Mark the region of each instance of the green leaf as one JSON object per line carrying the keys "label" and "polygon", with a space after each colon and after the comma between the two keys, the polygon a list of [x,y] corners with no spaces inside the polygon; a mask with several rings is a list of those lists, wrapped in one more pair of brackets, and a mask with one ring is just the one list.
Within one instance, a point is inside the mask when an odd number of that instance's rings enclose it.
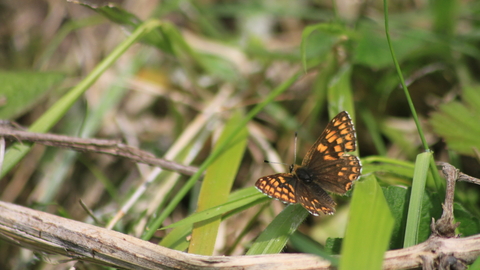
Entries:
{"label": "green leaf", "polygon": [[338,259],[332,256],[326,251],[324,249],[320,244],[308,236],[298,231],[294,231],[296,232],[290,237],[290,242],[293,247],[299,251],[305,253],[315,254],[331,262],[333,267],[338,265]]}
{"label": "green leaf", "polygon": [[222,219],[241,211],[254,205],[270,200],[267,196],[257,191],[255,187],[251,187],[239,190],[238,190],[230,194],[228,198],[228,202],[193,214],[175,223],[161,229],[175,228],[165,236],[159,244],[166,247],[178,250],[185,250],[188,246],[187,236],[191,234],[192,228],[194,223],[203,221],[222,216]]}
{"label": "green leaf", "polygon": [[48,94],[53,85],[61,81],[65,77],[64,74],[53,72],[40,72],[18,71],[0,71],[0,82],[2,82],[0,90],[0,119],[13,119],[29,110],[39,102]]}
{"label": "green leaf", "polygon": [[408,205],[410,194],[410,190],[404,187],[392,186],[387,187],[389,188],[384,188],[383,191],[391,212],[394,219],[394,225],[392,231],[392,237],[390,241],[389,249],[399,249],[403,247],[405,229],[407,217],[408,209]]}
{"label": "green leaf", "polygon": [[192,225],[181,225],[176,227],[163,238],[159,245],[172,249],[176,250],[183,251],[187,249],[189,245],[188,236],[190,236],[191,235]]}
{"label": "green leaf", "polygon": [[277,215],[274,219],[258,237],[247,252],[246,255],[269,254],[279,253],[285,246],[291,235],[295,232],[297,228],[309,214],[300,204],[288,205],[279,215]]}
{"label": "green leaf", "polygon": [[449,148],[463,154],[473,156],[475,155],[473,148],[480,149],[480,137],[476,134],[480,134],[480,127],[478,124],[480,121],[480,86],[475,87],[465,87],[463,90],[463,103],[456,101],[441,105],[439,110],[431,114],[430,122],[435,132],[440,136],[444,138]]}
{"label": "green leaf", "polygon": [[[233,136],[232,143],[226,149],[208,168],[200,191],[198,203],[198,212],[225,203],[228,199],[228,194],[230,193],[236,174],[244,153],[248,135],[246,126]],[[190,242],[189,252],[202,255],[212,255],[221,219],[220,217],[215,217],[195,224],[192,234],[192,239]],[[231,136],[238,123],[244,117],[238,110],[227,123],[216,145],[222,145],[221,143]]]}
{"label": "green leaf", "polygon": [[[76,1],[75,3],[79,4],[88,8],[100,14],[113,22],[122,26],[127,32],[132,33],[143,23],[137,16],[111,3],[107,3],[102,5],[98,5],[92,4],[87,1]],[[169,36],[164,33],[166,25],[164,27],[155,29],[155,30],[148,33],[142,37],[142,42],[158,48],[167,53],[172,54],[174,53],[172,46],[168,37]]]}
{"label": "green leaf", "polygon": [[331,254],[340,254],[343,240],[343,238],[329,238],[331,237],[327,238],[325,246],[326,251],[330,253]]}
{"label": "green leaf", "polygon": [[[358,38],[353,61],[356,64],[367,66],[373,69],[389,68],[392,64],[392,56],[387,43],[385,41],[385,34],[383,28],[381,28],[379,24],[363,20],[359,23],[357,35]],[[430,42],[430,41],[417,37],[420,36],[414,32],[419,30],[417,29],[411,29],[413,30],[396,31],[397,35],[392,40],[392,45],[395,50],[397,58],[402,62],[409,57],[418,50],[424,47],[426,42]]]}
{"label": "green leaf", "polygon": [[193,225],[194,223],[203,221],[220,216],[226,213],[243,207],[250,204],[254,203],[257,204],[269,200],[269,198],[263,194],[258,192],[254,187],[250,187],[235,192],[230,195],[227,202],[223,204],[219,205],[194,213],[187,217],[177,222],[160,229],[166,229],[178,227],[178,226]]}
{"label": "green leaf", "polygon": [[420,221],[422,210],[422,204],[423,198],[425,191],[425,186],[427,178],[431,156],[432,156],[431,152],[426,152],[418,155],[415,165],[415,168],[409,205],[405,234],[404,247],[412,246],[417,244],[419,239],[419,231]]}
{"label": "green leaf", "polygon": [[349,215],[349,220],[346,231],[345,237],[342,244],[342,254],[339,265],[339,269],[382,269],[384,254],[388,246],[394,222],[388,206],[381,188],[373,175],[369,175],[362,181],[356,183],[353,194]]}
{"label": "green leaf", "polygon": [[[312,25],[306,27],[302,32],[301,50],[302,62],[305,71],[308,67],[307,60],[309,57],[307,47],[307,40],[314,32],[318,31],[327,35],[323,35],[322,41],[320,45],[324,44],[330,48],[334,44],[336,40],[340,39],[343,36],[352,36],[354,32],[352,32],[343,25],[336,23],[322,23],[318,24]],[[329,43],[324,41],[330,37],[331,41]]]}
{"label": "green leaf", "polygon": [[458,232],[463,236],[461,237],[465,237],[473,235],[480,233],[480,220],[476,217],[474,216],[467,210],[461,205],[457,203],[454,203],[454,212],[455,222],[460,222],[458,229]]}
{"label": "green leaf", "polygon": [[[328,87],[327,97],[329,114],[331,118],[339,112],[342,111],[347,111],[350,115],[354,123],[355,121],[355,114],[353,98],[353,94],[351,86],[351,82],[352,66],[347,64],[341,67],[332,79]],[[357,150],[353,152],[356,155],[358,155],[358,146]]]}

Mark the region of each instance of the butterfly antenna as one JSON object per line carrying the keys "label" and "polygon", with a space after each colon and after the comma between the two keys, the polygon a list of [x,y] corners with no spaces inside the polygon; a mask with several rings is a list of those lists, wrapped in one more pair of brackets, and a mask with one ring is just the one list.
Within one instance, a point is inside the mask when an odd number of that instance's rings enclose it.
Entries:
{"label": "butterfly antenna", "polygon": [[278,164],[287,165],[289,168],[289,172],[291,173],[293,171],[296,160],[297,144],[297,132],[295,132],[294,147],[294,159],[292,164],[290,164],[279,162],[274,162],[266,160],[264,160],[264,163],[274,164]]}
{"label": "butterfly antenna", "polygon": [[280,164],[284,165],[291,166],[290,164],[278,162],[274,162],[266,160],[264,160],[264,163],[275,164]]}
{"label": "butterfly antenna", "polygon": [[294,139],[294,159],[292,164],[292,168],[295,163],[296,165],[296,161],[297,145],[297,132],[295,132]]}

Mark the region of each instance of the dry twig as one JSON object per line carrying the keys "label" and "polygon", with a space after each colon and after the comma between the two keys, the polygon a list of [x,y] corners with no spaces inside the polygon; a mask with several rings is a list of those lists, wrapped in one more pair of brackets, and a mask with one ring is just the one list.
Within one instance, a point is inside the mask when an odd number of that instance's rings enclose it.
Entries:
{"label": "dry twig", "polygon": [[67,148],[81,152],[95,152],[117,156],[129,159],[133,161],[163,168],[164,169],[178,172],[187,175],[192,175],[198,170],[195,167],[182,165],[169,160],[156,157],[152,154],[134,147],[126,145],[116,140],[92,139],[86,139],[60,135],[51,134],[35,133],[17,129],[10,125],[2,123],[0,126],[0,136],[13,141],[27,141],[55,147]]}

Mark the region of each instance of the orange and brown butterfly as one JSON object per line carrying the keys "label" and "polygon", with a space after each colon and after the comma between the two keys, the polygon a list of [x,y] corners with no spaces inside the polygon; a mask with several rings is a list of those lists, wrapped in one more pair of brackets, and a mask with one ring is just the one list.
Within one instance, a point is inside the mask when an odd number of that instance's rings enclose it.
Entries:
{"label": "orange and brown butterfly", "polygon": [[318,216],[320,212],[327,214],[333,214],[335,211],[335,202],[326,191],[339,194],[345,194],[352,186],[352,182],[358,179],[361,173],[361,162],[357,156],[345,154],[356,150],[356,135],[353,123],[350,116],[346,111],[342,111],[331,120],[323,132],[308,152],[304,158],[301,165],[292,165],[289,173],[282,173],[265,176],[258,179],[255,185],[258,190],[273,198],[289,204],[299,203],[313,215]]}

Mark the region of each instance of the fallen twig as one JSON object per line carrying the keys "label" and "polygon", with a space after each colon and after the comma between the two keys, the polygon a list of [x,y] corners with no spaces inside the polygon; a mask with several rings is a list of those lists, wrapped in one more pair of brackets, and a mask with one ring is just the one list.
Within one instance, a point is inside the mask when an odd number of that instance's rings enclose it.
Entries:
{"label": "fallen twig", "polygon": [[117,140],[93,139],[87,139],[68,136],[44,133],[36,133],[20,130],[11,125],[0,123],[0,137],[14,141],[26,141],[56,147],[66,148],[81,152],[93,152],[126,158],[132,160],[132,161],[160,167],[164,169],[178,172],[187,175],[192,175],[198,170],[195,167],[182,165],[169,160],[156,157],[152,154],[134,147],[124,144]]}

